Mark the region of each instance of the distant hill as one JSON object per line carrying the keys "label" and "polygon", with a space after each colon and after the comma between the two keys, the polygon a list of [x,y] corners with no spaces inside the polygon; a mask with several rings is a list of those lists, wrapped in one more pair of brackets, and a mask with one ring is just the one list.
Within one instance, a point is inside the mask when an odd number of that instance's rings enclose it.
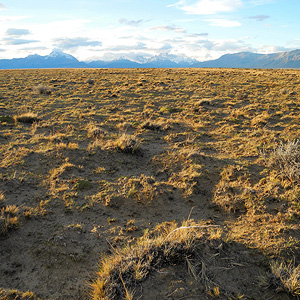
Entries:
{"label": "distant hill", "polygon": [[205,68],[300,68],[300,50],[296,50],[288,52],[269,54],[260,54],[248,52],[244,52],[233,54],[226,54],[217,59],[203,62],[199,62],[195,60],[167,54],[163,54],[147,59],[143,59],[143,62],[137,62],[121,58],[117,60],[107,61],[98,60],[89,62],[81,62],[74,57],[59,50],[53,50],[50,54],[45,56],[35,55],[31,55],[24,58],[6,59],[0,60],[0,69],[11,69],[56,68],[186,68],[190,67]]}
{"label": "distant hill", "polygon": [[233,54],[227,54],[220,57],[219,59],[202,62],[197,63],[192,65],[192,67],[207,68],[300,68],[300,50],[294,50],[294,51],[278,53],[270,54],[259,54],[248,52],[244,52]]}

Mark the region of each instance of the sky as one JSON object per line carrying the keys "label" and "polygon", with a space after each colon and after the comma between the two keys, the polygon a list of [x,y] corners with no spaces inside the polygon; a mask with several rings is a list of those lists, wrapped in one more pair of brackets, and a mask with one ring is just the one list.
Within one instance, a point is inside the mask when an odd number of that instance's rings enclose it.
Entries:
{"label": "sky", "polygon": [[248,51],[259,53],[272,53],[300,49],[300,0],[85,0],[53,0],[49,1],[35,0],[0,0],[0,59],[25,57],[32,54],[47,55],[53,50],[57,49],[74,56],[81,61],[102,60],[108,60],[124,58],[141,62],[145,59],[160,55],[171,55],[175,59],[179,57],[204,61],[217,58],[224,54]]}

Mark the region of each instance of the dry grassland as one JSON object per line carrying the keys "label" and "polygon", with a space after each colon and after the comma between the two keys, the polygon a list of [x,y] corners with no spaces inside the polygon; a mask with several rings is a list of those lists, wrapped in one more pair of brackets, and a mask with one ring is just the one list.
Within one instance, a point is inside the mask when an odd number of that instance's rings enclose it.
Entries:
{"label": "dry grassland", "polygon": [[300,70],[163,69],[83,70],[7,70],[0,73],[0,299],[144,299],[297,299],[300,294],[300,246],[300,146],[298,142],[300,134]]}

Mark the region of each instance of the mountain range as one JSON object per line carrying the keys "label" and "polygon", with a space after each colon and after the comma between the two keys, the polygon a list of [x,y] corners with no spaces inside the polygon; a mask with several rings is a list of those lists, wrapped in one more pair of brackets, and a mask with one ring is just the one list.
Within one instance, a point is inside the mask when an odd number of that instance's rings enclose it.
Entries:
{"label": "mountain range", "polygon": [[244,52],[233,54],[227,54],[222,56],[218,59],[204,62],[200,62],[192,65],[192,67],[207,68],[268,68],[273,69],[282,68],[300,68],[300,50],[292,50],[294,51],[269,54],[260,54],[248,52]]}
{"label": "mountain range", "polygon": [[172,55],[163,54],[146,59],[142,62],[137,62],[121,58],[117,60],[107,61],[98,60],[89,62],[81,62],[73,56],[65,53],[59,50],[53,50],[50,54],[45,56],[36,55],[30,55],[24,58],[4,59],[0,59],[0,69],[22,69],[45,68],[185,68],[189,67],[202,68],[275,68],[300,68],[300,50],[294,50],[289,52],[285,52],[270,54],[260,54],[248,52],[242,52],[234,54],[226,54],[215,60],[200,62],[192,59],[188,59]]}

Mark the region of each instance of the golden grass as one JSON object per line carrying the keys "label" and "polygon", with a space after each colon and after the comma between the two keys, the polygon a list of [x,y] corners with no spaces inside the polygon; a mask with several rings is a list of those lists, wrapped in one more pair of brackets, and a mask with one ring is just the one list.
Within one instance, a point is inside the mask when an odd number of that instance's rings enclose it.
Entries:
{"label": "golden grass", "polygon": [[29,291],[25,292],[24,293],[17,290],[5,290],[0,288],[0,300],[37,300],[41,299],[37,297],[33,293]]}
{"label": "golden grass", "polygon": [[36,113],[30,112],[27,112],[14,116],[14,118],[16,122],[29,123],[31,124],[32,123],[39,121],[39,120]]}
{"label": "golden grass", "polygon": [[299,297],[300,293],[300,266],[295,266],[291,261],[288,265],[285,261],[270,261],[270,272],[265,274],[260,277],[260,285],[264,288],[275,288],[279,292],[285,291],[295,297]]}
{"label": "golden grass", "polygon": [[[13,238],[26,236],[28,230],[33,232],[28,239],[39,248],[48,244],[56,229],[64,226],[67,219],[70,223],[91,224],[91,228],[82,231],[83,241],[92,241],[88,248],[98,247],[100,253],[82,254],[85,262],[91,262],[95,268],[99,254],[114,251],[106,242],[106,238],[118,253],[104,261],[104,273],[100,272],[95,280],[94,291],[100,297],[108,297],[106,291],[110,279],[104,280],[112,271],[124,298],[130,299],[136,287],[134,283],[146,279],[150,271],[141,259],[147,252],[146,265],[157,259],[150,254],[155,247],[168,258],[173,248],[188,251],[199,231],[179,235],[166,238],[170,230],[161,225],[165,232],[154,238],[143,235],[143,230],[151,230],[164,221],[183,221],[193,206],[193,218],[204,222],[210,219],[223,226],[224,240],[246,246],[277,261],[289,261],[292,254],[296,261],[300,260],[298,235],[300,214],[299,149],[300,117],[300,72],[296,70],[165,69],[101,70],[6,70],[0,72],[1,85],[0,122],[0,204],[1,246],[6,247]],[[81,275],[85,267],[77,261],[68,266],[62,249],[57,249],[58,261],[50,261],[58,268],[71,271],[79,266]],[[218,297],[225,291],[213,285],[209,290],[211,297]],[[0,282],[18,282],[16,273],[10,278],[2,278]],[[74,290],[67,290],[73,298],[79,297]],[[47,214],[51,215],[53,226],[49,226]],[[46,228],[41,236],[37,232],[39,227]],[[187,261],[175,251],[176,259]],[[44,254],[36,258],[42,267],[41,258],[49,254]],[[130,281],[123,270],[130,270]],[[129,242],[128,250],[120,249]],[[86,280],[78,275],[80,282]],[[116,266],[115,272],[109,265]]]}
{"label": "golden grass", "polygon": [[135,136],[127,134],[128,133],[124,133],[119,135],[114,140],[110,140],[106,143],[105,147],[108,149],[116,150],[125,153],[134,154],[138,152],[140,147],[140,142]]}
{"label": "golden grass", "polygon": [[162,266],[167,264],[182,263],[186,257],[192,256],[193,252],[196,251],[197,243],[205,243],[205,239],[214,238],[214,236],[206,236],[207,229],[219,226],[201,224],[190,221],[183,222],[181,227],[177,227],[177,223],[166,223],[161,225],[154,229],[153,233],[147,232],[132,246],[128,246],[124,248],[113,248],[113,255],[102,259],[100,263],[99,271],[97,273],[97,278],[91,285],[91,299],[120,299],[124,297],[124,299],[133,299],[134,294],[133,292],[137,284],[147,278],[153,269],[158,269]]}

